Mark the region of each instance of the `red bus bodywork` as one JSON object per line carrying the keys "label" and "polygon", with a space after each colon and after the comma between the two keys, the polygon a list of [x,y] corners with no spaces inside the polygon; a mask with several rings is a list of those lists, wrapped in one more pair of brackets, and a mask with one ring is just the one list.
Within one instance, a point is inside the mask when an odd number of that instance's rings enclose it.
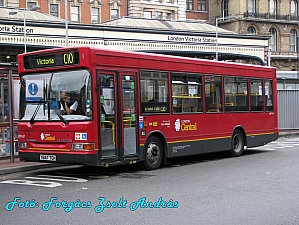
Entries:
{"label": "red bus bodywork", "polygon": [[[18,125],[19,155],[21,160],[28,161],[43,161],[52,162],[51,158],[43,157],[47,155],[55,156],[55,163],[98,165],[120,164],[151,161],[153,165],[147,162],[146,169],[154,169],[160,166],[162,159],[166,158],[231,150],[236,133],[243,138],[243,148],[261,146],[277,139],[278,135],[276,76],[275,68],[213,61],[181,57],[141,53],[103,48],[77,47],[75,48],[63,48],[37,51],[19,55],[18,60],[18,66],[20,78],[29,74],[39,74],[82,69],[87,70],[91,73],[92,83],[93,115],[91,120],[85,121],[69,121],[68,125],[60,121],[41,121],[37,120],[32,124],[28,121],[21,119]],[[264,105],[262,111],[254,112],[250,110],[244,111],[230,112],[224,109],[216,112],[206,112],[206,98],[202,98],[203,110],[199,113],[174,113],[174,102],[172,95],[171,73],[185,73],[200,74],[203,80],[210,74],[221,76],[223,81],[225,76],[252,78],[272,81],[272,89],[273,109],[268,111]],[[165,108],[159,106],[158,112],[144,112],[144,107],[148,110],[152,110],[152,107],[144,106],[140,86],[140,71],[162,71],[169,75],[167,86],[168,94]],[[75,65],[54,65],[50,67],[32,68],[25,69],[24,61],[27,56],[50,55],[59,52],[68,52],[74,50],[78,51],[79,62]],[[113,96],[114,106],[114,118],[105,124],[103,117],[104,112],[101,108],[101,95],[98,91],[103,83],[101,74],[108,75],[113,78],[114,90],[110,92]],[[126,118],[122,112],[130,110],[122,104],[124,95],[120,87],[126,80],[131,75],[131,91],[135,93],[133,113],[129,116],[130,125],[125,124]],[[112,133],[111,142],[113,146],[111,153],[104,154],[103,143],[106,139],[104,125],[107,125]],[[126,131],[128,126],[133,127],[132,140],[136,142],[130,146],[137,147],[131,152],[126,145],[127,136]],[[88,149],[74,149],[74,144],[88,142]],[[87,138],[75,138],[81,134],[86,134]],[[223,105],[225,96],[223,94],[221,101]],[[203,85],[203,92],[201,96],[205,96],[205,90]],[[179,130],[175,127],[179,120]],[[148,158],[149,154],[153,157],[152,161]],[[222,91],[225,88],[222,81]],[[109,93],[109,89],[104,90]]]}

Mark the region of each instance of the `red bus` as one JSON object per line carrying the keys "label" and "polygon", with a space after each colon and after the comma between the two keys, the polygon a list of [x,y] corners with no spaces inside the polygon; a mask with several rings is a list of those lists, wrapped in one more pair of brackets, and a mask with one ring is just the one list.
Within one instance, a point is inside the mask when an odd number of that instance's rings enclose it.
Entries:
{"label": "red bus", "polygon": [[18,55],[18,65],[20,80],[20,120],[18,124],[19,158],[24,161],[38,161],[99,166],[139,163],[147,169],[156,169],[169,158],[223,151],[228,151],[233,156],[240,156],[246,148],[264,145],[278,138],[276,75],[275,68],[198,59],[110,49],[106,48],[76,47],[42,50]]}

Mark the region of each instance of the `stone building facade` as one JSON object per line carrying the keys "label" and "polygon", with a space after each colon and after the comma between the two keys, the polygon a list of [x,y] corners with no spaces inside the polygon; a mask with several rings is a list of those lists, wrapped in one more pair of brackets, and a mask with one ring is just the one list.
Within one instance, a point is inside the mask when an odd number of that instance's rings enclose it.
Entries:
{"label": "stone building facade", "polygon": [[65,2],[67,5],[68,20],[73,22],[87,24],[98,24],[107,21],[127,16],[133,17],[152,18],[170,20],[184,20],[188,19],[195,20],[208,20],[209,4],[209,0],[0,0],[0,6],[8,7],[25,8],[29,9],[36,5],[40,6],[40,12],[59,17],[65,19]]}
{"label": "stone building facade", "polygon": [[299,28],[298,24],[299,20],[298,13],[298,0],[210,0],[210,21],[212,24],[216,24],[216,17],[218,21],[219,27],[233,31],[238,34],[261,35],[266,35],[270,36],[269,46],[271,51],[270,58],[271,66],[276,67],[278,71],[298,71],[298,36]]}

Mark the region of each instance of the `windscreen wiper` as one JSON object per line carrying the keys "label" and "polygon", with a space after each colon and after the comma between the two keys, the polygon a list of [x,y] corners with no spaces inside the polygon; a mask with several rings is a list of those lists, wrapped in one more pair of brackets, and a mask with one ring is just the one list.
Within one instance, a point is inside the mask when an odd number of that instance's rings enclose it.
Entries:
{"label": "windscreen wiper", "polygon": [[33,125],[35,121],[35,118],[38,112],[41,105],[44,101],[40,101],[37,106],[30,120],[30,124]]}
{"label": "windscreen wiper", "polygon": [[60,116],[62,115],[58,112],[58,109],[53,109],[54,111],[62,122],[67,125],[68,124],[68,120],[67,122],[63,117],[64,116]]}
{"label": "windscreen wiper", "polygon": [[45,112],[47,97],[46,98],[47,94],[46,96],[47,88],[47,83],[45,87],[45,84],[43,84],[43,98],[44,100],[43,105],[43,109],[44,115],[45,117]]}

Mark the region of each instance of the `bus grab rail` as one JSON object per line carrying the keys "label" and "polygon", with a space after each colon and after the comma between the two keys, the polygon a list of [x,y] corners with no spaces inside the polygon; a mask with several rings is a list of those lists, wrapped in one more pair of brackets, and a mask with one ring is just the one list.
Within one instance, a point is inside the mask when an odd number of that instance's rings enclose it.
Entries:
{"label": "bus grab rail", "polygon": [[[108,121],[106,120],[101,122],[104,123],[111,124],[112,136],[112,140],[114,145],[115,143],[115,125],[112,121]],[[129,125],[131,128],[132,124],[132,120],[130,119],[126,119],[122,121],[125,122],[123,123],[129,122]]]}
{"label": "bus grab rail", "polygon": [[112,125],[111,130],[112,128],[112,139],[114,145],[115,143],[115,133],[114,135],[115,126],[113,122],[111,121],[105,121],[107,120],[101,122],[106,123],[107,123]]}

